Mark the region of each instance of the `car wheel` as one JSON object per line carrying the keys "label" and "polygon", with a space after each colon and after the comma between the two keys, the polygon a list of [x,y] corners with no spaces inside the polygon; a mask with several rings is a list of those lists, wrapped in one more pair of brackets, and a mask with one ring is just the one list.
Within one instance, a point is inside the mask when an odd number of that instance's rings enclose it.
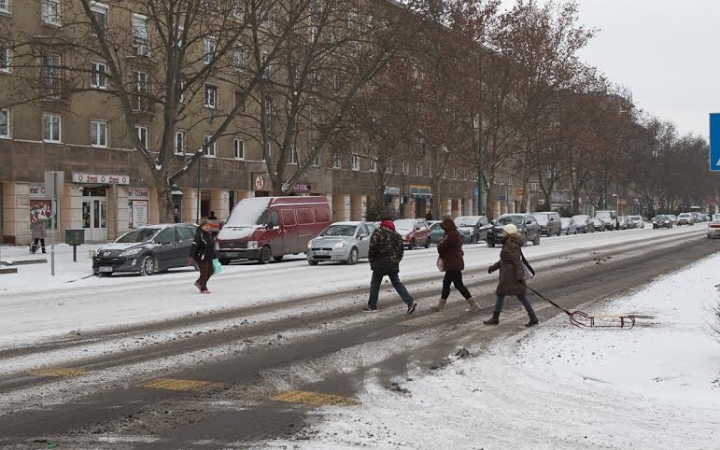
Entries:
{"label": "car wheel", "polygon": [[220,264],[223,265],[229,265],[231,261],[232,260],[226,259],[219,259]]}
{"label": "car wheel", "polygon": [[430,238],[428,237],[425,242],[425,246],[423,247],[428,248],[430,247]]}
{"label": "car wheel", "polygon": [[[560,236],[562,234],[562,230],[560,229],[557,234],[557,236]],[[569,235],[569,229],[567,234]]]}
{"label": "car wheel", "polygon": [[495,246],[495,242],[491,240],[488,240],[487,242],[487,246],[490,248],[494,248]]}
{"label": "car wheel", "polygon": [[346,259],[346,264],[350,265],[354,265],[358,262],[359,256],[359,254],[357,248],[352,248],[349,256],[347,260]]}
{"label": "car wheel", "polygon": [[318,265],[318,261],[310,260],[308,260],[308,264],[312,266],[316,266]]}
{"label": "car wheel", "polygon": [[540,245],[540,237],[541,239],[540,233],[537,233],[534,242],[533,240],[533,245],[536,246]]}
{"label": "car wheel", "polygon": [[285,255],[279,255],[281,256],[276,256],[272,258],[277,262],[282,261],[282,260],[284,256]]}
{"label": "car wheel", "polygon": [[522,246],[526,246],[528,242],[526,233],[523,233],[522,236]]}
{"label": "car wheel", "polygon": [[155,261],[153,257],[147,254],[142,260],[140,267],[142,276],[152,276],[155,271]]}
{"label": "car wheel", "polygon": [[258,261],[261,264],[265,264],[269,263],[272,255],[271,254],[271,250],[269,246],[264,246],[261,251]]}
{"label": "car wheel", "polygon": [[410,240],[409,246],[409,250],[411,250],[415,248],[416,246],[416,242],[414,238]]}

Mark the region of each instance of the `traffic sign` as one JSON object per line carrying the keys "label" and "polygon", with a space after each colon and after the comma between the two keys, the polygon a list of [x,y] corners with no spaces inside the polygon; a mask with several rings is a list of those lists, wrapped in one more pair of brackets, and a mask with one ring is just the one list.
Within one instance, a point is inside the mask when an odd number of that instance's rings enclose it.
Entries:
{"label": "traffic sign", "polygon": [[710,153],[709,157],[710,169],[712,171],[720,171],[720,113],[710,113]]}

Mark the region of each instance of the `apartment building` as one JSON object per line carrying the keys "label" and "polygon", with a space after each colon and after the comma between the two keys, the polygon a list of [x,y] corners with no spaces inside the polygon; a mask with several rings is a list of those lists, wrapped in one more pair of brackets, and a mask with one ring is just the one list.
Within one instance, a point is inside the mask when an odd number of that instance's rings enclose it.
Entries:
{"label": "apartment building", "polygon": [[[164,102],[159,92],[170,84],[163,77],[163,47],[142,2],[125,1],[89,2],[93,20],[85,13],[79,0],[0,0],[0,115],[0,224],[4,243],[29,244],[31,223],[55,215],[62,240],[64,229],[84,229],[87,241],[102,241],[114,238],[132,228],[161,220],[156,181],[147,156],[154,157],[160,147],[170,141],[173,150],[167,161],[173,172],[180,170],[199,150],[203,153],[197,164],[174,180],[171,199],[180,220],[192,222],[213,212],[223,220],[234,205],[243,198],[270,195],[273,188],[266,156],[272,155],[274,143],[268,142],[264,153],[257,117],[268,110],[268,97],[242,92],[242,83],[233,82],[224,74],[244,71],[249,57],[239,45],[227,51],[228,64],[197,78],[192,92],[186,91],[180,101],[184,109],[171,131],[164,124]],[[358,220],[364,218],[369,203],[377,196],[378,164],[371,154],[354,152],[352,142],[343,148],[328,146],[312,157],[312,164],[286,189],[287,195],[324,195],[330,200],[334,220]],[[384,204],[407,217],[424,216],[434,200],[431,167],[417,157],[411,161],[399,159],[384,171]],[[456,168],[446,174],[442,199],[434,199],[444,215],[469,214],[477,209],[473,194],[475,178],[468,169]],[[209,36],[187,44],[193,55],[194,76],[218,54],[222,39]],[[290,175],[301,164],[313,145],[308,131],[299,131],[284,171]],[[58,171],[64,183],[55,212],[44,183],[47,171]],[[111,61],[103,60],[97,32],[122,55]],[[228,111],[238,112],[219,133],[219,125],[228,118]],[[114,77],[109,64],[119,64],[122,77]],[[122,83],[127,96],[110,94],[118,90]],[[243,15],[242,10],[232,10],[237,19]]]}

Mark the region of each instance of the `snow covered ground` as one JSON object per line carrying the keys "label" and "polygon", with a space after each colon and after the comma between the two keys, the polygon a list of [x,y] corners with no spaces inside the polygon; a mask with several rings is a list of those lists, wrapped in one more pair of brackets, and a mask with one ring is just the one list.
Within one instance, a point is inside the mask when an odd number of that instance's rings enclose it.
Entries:
{"label": "snow covered ground", "polygon": [[695,266],[665,277],[632,296],[614,299],[605,306],[608,312],[635,312],[650,315],[631,330],[572,328],[565,316],[493,343],[488,349],[469,349],[476,357],[455,360],[440,370],[413,374],[397,382],[408,394],[394,393],[370,378],[359,397],[360,407],[328,407],[317,412],[313,429],[303,433],[298,440],[267,442],[256,448],[332,450],[364,448],[382,449],[553,450],[603,449],[712,450],[720,449],[720,337],[711,331],[711,308],[718,305],[719,254],[699,262]]}

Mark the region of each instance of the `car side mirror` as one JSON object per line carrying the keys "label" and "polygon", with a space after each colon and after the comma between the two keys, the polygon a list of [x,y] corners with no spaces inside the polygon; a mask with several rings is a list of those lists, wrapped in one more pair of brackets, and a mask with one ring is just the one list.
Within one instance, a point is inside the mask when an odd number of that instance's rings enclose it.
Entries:
{"label": "car side mirror", "polygon": [[526,225],[530,225],[533,223],[531,222],[533,221],[529,220],[525,222]]}

